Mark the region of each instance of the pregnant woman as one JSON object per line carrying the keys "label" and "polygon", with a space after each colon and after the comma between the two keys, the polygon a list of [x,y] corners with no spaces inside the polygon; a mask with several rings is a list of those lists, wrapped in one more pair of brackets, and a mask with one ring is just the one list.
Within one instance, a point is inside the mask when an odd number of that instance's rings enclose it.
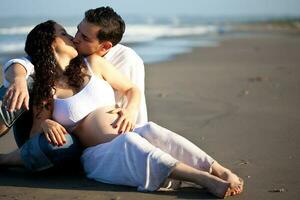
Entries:
{"label": "pregnant woman", "polygon": [[[195,145],[183,137],[164,128],[152,122],[145,123],[142,127],[135,127],[135,120],[139,102],[139,92],[137,88],[110,65],[107,61],[97,56],[92,56],[85,58],[79,57],[72,41],[72,37],[68,35],[62,26],[53,21],[47,21],[36,26],[27,36],[25,51],[32,59],[35,69],[33,92],[33,104],[34,120],[31,132],[31,137],[40,132],[44,132],[49,142],[57,145],[65,140],[64,133],[69,132],[76,134],[81,142],[86,148],[83,153],[81,159],[83,166],[88,178],[107,183],[132,186],[136,187],[141,191],[154,191],[160,188],[168,178],[184,181],[192,182],[203,187],[216,196],[221,198],[239,194],[243,191],[243,181],[236,175],[221,165]],[[125,108],[118,108],[115,104],[115,98],[113,90],[117,90],[127,97],[128,103]]]}

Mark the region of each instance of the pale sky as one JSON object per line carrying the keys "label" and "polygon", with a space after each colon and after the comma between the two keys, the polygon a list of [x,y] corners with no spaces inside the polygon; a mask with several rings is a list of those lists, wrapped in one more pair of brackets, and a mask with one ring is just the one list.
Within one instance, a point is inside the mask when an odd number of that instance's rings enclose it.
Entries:
{"label": "pale sky", "polygon": [[120,15],[129,14],[158,15],[163,16],[186,15],[197,15],[206,17],[217,16],[300,16],[300,0],[1,0],[0,9],[0,17],[7,16],[45,16],[49,17],[54,16],[78,16],[83,15],[84,11],[90,8],[100,7],[104,5],[111,5]]}

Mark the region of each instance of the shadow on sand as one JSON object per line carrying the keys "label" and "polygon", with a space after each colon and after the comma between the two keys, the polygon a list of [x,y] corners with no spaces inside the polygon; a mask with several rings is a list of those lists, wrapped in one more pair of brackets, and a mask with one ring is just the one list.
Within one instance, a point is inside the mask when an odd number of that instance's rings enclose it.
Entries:
{"label": "shadow on sand", "polygon": [[[0,187],[5,186],[37,188],[52,189],[73,190],[113,192],[119,193],[130,192],[137,192],[136,188],[132,187],[106,184],[90,180],[86,178],[82,170],[71,170],[67,172],[47,171],[36,173],[31,173],[23,169],[15,168],[9,169],[1,169],[0,174]],[[175,191],[160,191],[152,192],[151,195],[175,196],[175,198],[184,199],[217,199],[217,198],[209,194],[206,190],[197,188],[185,187]]]}

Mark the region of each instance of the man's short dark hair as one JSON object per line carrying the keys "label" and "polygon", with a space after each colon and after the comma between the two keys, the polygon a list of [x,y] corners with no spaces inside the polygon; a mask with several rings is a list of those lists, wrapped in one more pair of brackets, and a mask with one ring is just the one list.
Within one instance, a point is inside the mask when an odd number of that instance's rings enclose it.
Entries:
{"label": "man's short dark hair", "polygon": [[125,31],[125,23],[121,17],[110,7],[100,7],[95,9],[91,9],[85,12],[85,20],[100,27],[100,31],[98,33],[97,38],[101,41],[108,41],[112,42],[113,46],[119,43],[120,42]]}

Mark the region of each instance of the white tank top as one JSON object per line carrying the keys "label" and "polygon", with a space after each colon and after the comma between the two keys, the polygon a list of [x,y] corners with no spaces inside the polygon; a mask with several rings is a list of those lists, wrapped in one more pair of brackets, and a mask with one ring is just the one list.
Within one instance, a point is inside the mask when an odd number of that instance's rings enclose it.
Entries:
{"label": "white tank top", "polygon": [[77,93],[73,96],[62,99],[54,97],[54,103],[53,116],[52,114],[53,119],[65,127],[69,131],[76,127],[79,121],[86,117],[90,113],[98,108],[108,106],[115,105],[115,99],[114,92],[112,88],[108,82],[104,80],[97,77],[93,72],[90,67],[89,63],[85,60],[84,60],[88,68],[91,73],[91,77],[89,81],[82,90]]}

